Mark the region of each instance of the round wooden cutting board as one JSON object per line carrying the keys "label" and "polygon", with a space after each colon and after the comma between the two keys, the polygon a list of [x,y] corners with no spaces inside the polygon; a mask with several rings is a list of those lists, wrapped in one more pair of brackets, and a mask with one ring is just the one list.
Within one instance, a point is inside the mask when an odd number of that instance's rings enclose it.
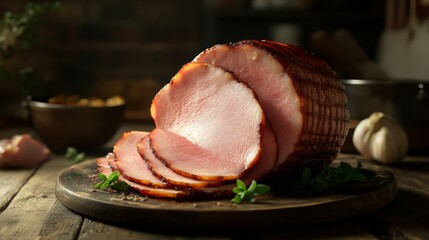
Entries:
{"label": "round wooden cutting board", "polygon": [[[312,224],[337,220],[367,213],[380,208],[392,201],[396,194],[396,181],[390,172],[380,169],[370,169],[378,175],[365,184],[356,185],[338,193],[282,197],[272,195],[260,196],[255,203],[234,204],[228,199],[219,199],[199,201],[181,201],[147,198],[135,193],[125,196],[121,193],[92,189],[97,180],[97,168],[95,160],[90,160],[73,166],[60,174],[57,180],[56,193],[57,198],[63,205],[72,210],[87,217],[101,221],[129,226],[145,228],[207,229],[226,229],[275,228],[293,225]],[[355,165],[355,161],[350,163]]]}

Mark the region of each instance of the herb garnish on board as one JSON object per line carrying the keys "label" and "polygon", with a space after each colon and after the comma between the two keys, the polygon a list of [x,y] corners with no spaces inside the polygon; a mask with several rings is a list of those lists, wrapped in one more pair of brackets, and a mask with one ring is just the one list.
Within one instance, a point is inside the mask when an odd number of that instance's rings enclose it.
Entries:
{"label": "herb garnish on board", "polygon": [[129,188],[129,186],[126,182],[120,181],[118,181],[120,175],[119,171],[114,171],[108,176],[105,175],[100,173],[98,175],[100,179],[100,182],[99,182],[93,186],[96,189],[100,189],[104,190],[108,188],[111,188],[118,191],[123,191]]}
{"label": "herb garnish on board", "polygon": [[[326,164],[323,167],[320,173],[313,175],[309,167],[303,170],[299,179],[288,182],[288,190],[293,191],[311,191],[320,192],[338,189],[352,184],[368,182],[367,181],[376,175],[372,172],[362,168],[362,164],[359,160],[356,167],[352,167],[349,163],[342,162],[337,166],[333,166]],[[232,200],[233,202],[238,204],[246,201],[252,203],[256,201],[254,197],[265,193],[271,190],[269,186],[262,184],[258,184],[254,180],[248,189],[242,181],[238,179],[236,188],[234,187],[233,191],[236,195]]]}
{"label": "herb garnish on board", "polygon": [[258,184],[254,179],[248,189],[244,182],[239,179],[238,178],[236,182],[237,186],[233,188],[233,192],[237,195],[232,199],[233,202],[238,204],[244,201],[250,202],[251,203],[255,202],[255,198],[254,197],[267,193],[270,189],[270,187],[266,185],[262,184]]}
{"label": "herb garnish on board", "polygon": [[291,182],[290,185],[293,190],[302,190],[325,191],[340,188],[350,184],[357,183],[363,183],[368,181],[368,179],[374,176],[374,173],[368,170],[362,168],[362,164],[359,160],[355,169],[348,163],[344,162],[340,162],[339,166],[335,167],[327,164],[324,165],[321,172],[317,175],[313,177],[310,168],[305,168],[302,173],[300,179]]}
{"label": "herb garnish on board", "polygon": [[72,147],[68,147],[66,150],[66,154],[65,155],[66,159],[70,160],[71,161],[76,164],[77,163],[81,162],[85,159],[85,155],[86,156],[84,152],[78,152],[78,150]]}

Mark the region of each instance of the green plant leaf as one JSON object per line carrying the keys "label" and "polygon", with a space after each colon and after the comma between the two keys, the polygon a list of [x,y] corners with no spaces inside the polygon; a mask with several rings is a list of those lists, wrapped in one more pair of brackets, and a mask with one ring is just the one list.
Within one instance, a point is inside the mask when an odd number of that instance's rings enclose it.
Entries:
{"label": "green plant leaf", "polygon": [[246,185],[240,180],[238,178],[236,182],[237,184],[236,188],[235,186],[232,191],[236,194],[234,198],[231,201],[237,204],[241,203],[244,201],[248,201],[246,202],[252,203],[256,201],[255,196],[258,196],[263,194],[269,191],[270,187],[266,185],[262,184],[258,184],[254,179],[248,188],[246,190]]}
{"label": "green plant leaf", "polygon": [[315,179],[313,183],[310,185],[310,189],[316,191],[322,191],[326,190],[329,186],[329,182],[322,178],[318,179]]}
{"label": "green plant leaf", "polygon": [[350,173],[354,172],[354,170],[352,166],[348,163],[344,162],[340,162],[340,166],[339,167],[345,175],[346,174],[352,174]]}
{"label": "green plant leaf", "polygon": [[303,180],[301,181],[307,182],[311,180],[311,170],[309,168],[305,168],[302,173],[301,179]]}
{"label": "green plant leaf", "polygon": [[113,172],[108,176],[107,181],[110,184],[117,181],[120,175],[119,171],[115,171]]}
{"label": "green plant leaf", "polygon": [[236,180],[237,188],[244,190],[248,189],[247,188],[243,181],[239,179]]}
{"label": "green plant leaf", "polygon": [[241,203],[243,200],[243,198],[238,195],[237,195],[232,199],[232,203],[233,202],[237,204]]}
{"label": "green plant leaf", "polygon": [[73,157],[77,155],[77,150],[75,148],[71,147],[67,147],[65,157],[68,158],[75,158]]}
{"label": "green plant leaf", "polygon": [[107,180],[107,176],[101,173],[99,173],[98,176],[99,177],[102,182],[103,180],[103,182]]}
{"label": "green plant leaf", "polygon": [[257,195],[261,195],[266,193],[270,191],[271,189],[268,185],[260,184],[258,184],[254,192]]}
{"label": "green plant leaf", "polygon": [[361,182],[359,183],[366,182],[367,180],[367,179],[365,175],[359,173],[355,173],[351,178],[352,181]]}
{"label": "green plant leaf", "polygon": [[238,193],[242,192],[243,190],[243,189],[236,187],[234,187],[233,190],[233,192],[237,194]]}
{"label": "green plant leaf", "polygon": [[100,189],[102,184],[106,181],[101,181],[99,182],[93,186],[93,188],[98,189]]}
{"label": "green plant leaf", "polygon": [[98,176],[100,180],[100,182],[99,182],[92,187],[96,189],[100,189],[104,190],[108,188],[111,188],[119,191],[123,191],[129,188],[129,186],[126,182],[120,181],[118,181],[120,175],[119,171],[114,171],[116,172],[113,172],[107,176],[103,174],[99,173]]}
{"label": "green plant leaf", "polygon": [[116,190],[121,191],[127,190],[130,186],[125,182],[121,181],[118,181],[114,183],[111,187]]}
{"label": "green plant leaf", "polygon": [[77,154],[74,159],[75,162],[81,162],[85,157],[86,156],[84,152],[80,152],[82,153]]}
{"label": "green plant leaf", "polygon": [[107,180],[105,181],[100,185],[100,189],[104,190],[108,188],[111,184],[110,184]]}
{"label": "green plant leaf", "polygon": [[249,192],[253,193],[257,187],[257,183],[254,179],[251,184],[247,190]]}
{"label": "green plant leaf", "polygon": [[348,163],[344,162],[340,162],[339,166],[335,167],[325,164],[322,168],[321,172],[316,176],[314,178],[311,176],[311,172],[309,168],[304,169],[301,175],[301,179],[295,180],[290,183],[290,187],[295,190],[305,190],[324,191],[326,190],[340,188],[352,183],[362,183],[368,181],[368,179],[372,178],[375,174],[369,170],[363,169],[362,163],[358,160],[356,168],[354,168]]}
{"label": "green plant leaf", "polygon": [[66,150],[65,156],[66,158],[67,159],[73,162],[73,163],[77,163],[81,162],[85,159],[85,155],[86,156],[84,152],[78,152],[77,149],[76,149],[72,147],[68,147]]}

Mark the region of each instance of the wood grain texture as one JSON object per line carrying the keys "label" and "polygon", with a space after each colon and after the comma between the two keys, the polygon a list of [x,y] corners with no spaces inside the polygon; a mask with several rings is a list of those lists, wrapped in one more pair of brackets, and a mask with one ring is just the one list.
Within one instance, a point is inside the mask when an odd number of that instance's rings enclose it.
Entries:
{"label": "wood grain texture", "polygon": [[56,198],[54,192],[56,179],[59,171],[70,166],[70,163],[60,158],[59,159],[51,160],[43,164],[21,189],[5,210],[0,215],[0,236],[4,239],[26,239],[30,236],[38,236],[44,225],[44,223],[56,201]]}
{"label": "wood grain texture", "polygon": [[[363,161],[364,167],[384,167],[393,173],[397,181],[398,190],[397,195],[391,203],[380,209],[360,216],[333,222],[300,226],[291,226],[286,224],[282,227],[275,230],[266,230],[256,227],[246,231],[228,231],[222,228],[221,224],[216,224],[211,231],[197,229],[192,231],[181,229],[169,230],[165,228],[134,228],[126,224],[113,225],[82,216],[71,211],[57,201],[54,195],[56,178],[60,171],[68,168],[71,164],[59,156],[53,156],[52,160],[42,165],[39,169],[19,170],[8,171],[0,170],[0,200],[5,211],[0,212],[0,239],[91,239],[170,239],[202,239],[206,240],[217,239],[221,240],[230,239],[361,239],[365,240],[382,239],[429,239],[429,205],[429,157],[407,157],[402,163],[392,166],[384,166],[372,161],[366,161],[356,155],[340,155],[337,160],[351,160],[353,164],[359,159]],[[196,221],[191,218],[182,220],[187,224],[191,224]],[[256,222],[261,220],[256,216],[250,216]],[[313,212],[308,218],[318,217]],[[339,208],[334,211],[343,211]]]}
{"label": "wood grain texture", "polygon": [[0,214],[4,210],[13,198],[18,192],[21,188],[28,180],[37,169],[0,169]]}
{"label": "wood grain texture", "polygon": [[39,233],[38,238],[43,239],[55,239],[68,240],[66,239],[74,240],[79,234],[84,218],[81,216],[71,211],[62,205],[58,202],[55,202],[48,215],[45,219],[43,223],[42,228]]}
{"label": "wood grain texture", "polygon": [[[0,213],[7,207],[10,202],[22,187],[37,169],[38,168],[26,169],[0,169]],[[17,134],[23,134],[29,132],[27,127],[16,126],[13,128],[5,128],[7,129],[2,128],[0,132],[0,139],[9,138]]]}
{"label": "wood grain texture", "polygon": [[388,167],[389,170],[392,171],[396,178],[400,179],[398,182],[398,194],[396,199],[385,208],[377,212],[376,219],[386,226],[383,234],[387,235],[390,238],[419,239],[429,239],[429,212],[429,162],[428,158],[414,157],[407,157],[404,161],[394,166]]}
{"label": "wood grain texture", "polygon": [[379,238],[384,239],[429,239],[429,211],[429,161],[428,157],[407,156],[402,162],[389,166],[383,165],[374,161],[369,161],[357,155],[343,155],[340,157],[351,157],[361,160],[364,165],[372,165],[385,168],[392,172],[397,180],[398,190],[396,198],[389,204],[385,207],[373,213],[369,214],[365,220],[360,222],[361,226]]}
{"label": "wood grain texture", "polygon": [[169,240],[173,240],[177,239],[184,240],[193,240],[197,239],[214,240],[226,240],[231,238],[227,236],[217,236],[215,235],[207,236],[207,233],[183,231],[179,231],[173,232],[165,230],[160,229],[156,231],[145,231],[137,229],[131,229],[126,227],[114,226],[87,219],[85,219],[82,229],[79,236],[78,240],[108,239],[118,239],[135,240],[146,239]]}
{"label": "wood grain texture", "polygon": [[289,229],[286,231],[284,230],[276,232],[261,233],[260,239],[315,239],[321,240],[326,239],[337,240],[341,240],[345,239],[350,240],[374,240],[379,239],[355,223],[349,222],[337,222],[334,224],[328,224],[313,226],[308,226],[297,228]]}

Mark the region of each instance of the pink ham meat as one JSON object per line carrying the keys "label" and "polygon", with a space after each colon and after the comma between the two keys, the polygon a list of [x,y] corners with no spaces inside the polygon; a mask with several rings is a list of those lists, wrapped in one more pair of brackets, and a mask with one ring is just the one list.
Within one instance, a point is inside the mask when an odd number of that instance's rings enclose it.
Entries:
{"label": "pink ham meat", "polygon": [[151,113],[157,128],[150,133],[150,140],[156,157],[163,161],[167,166],[180,175],[196,179],[210,181],[220,181],[236,179],[240,177],[257,162],[261,153],[261,135],[264,131],[265,121],[263,112],[251,89],[235,80],[233,75],[220,68],[201,63],[189,63],[184,66],[169,83],[154,97],[151,108]]}
{"label": "pink ham meat", "polygon": [[209,186],[215,186],[220,184],[222,182],[216,181],[206,181],[198,180],[186,177],[176,173],[165,165],[162,161],[155,157],[152,151],[150,144],[149,137],[145,136],[140,142],[137,146],[140,154],[146,162],[149,168],[153,173],[156,176],[166,182],[179,187],[190,187],[199,188]]}
{"label": "pink ham meat", "polygon": [[147,164],[140,155],[137,148],[137,144],[141,141],[141,139],[148,135],[148,132],[134,131],[125,132],[121,137],[115,144],[113,152],[115,156],[116,160],[116,165],[121,174],[126,178],[139,184],[157,187],[166,188],[168,184],[155,176],[149,168]]}
{"label": "pink ham meat", "polygon": [[[139,192],[144,195],[155,197],[166,198],[201,198],[199,199],[218,197],[232,197],[233,194],[231,190],[236,185],[232,183],[225,184],[221,186],[212,187],[208,186],[200,186],[196,184],[192,184],[192,188],[183,188],[182,183],[181,186],[175,185],[170,185],[171,189],[160,188],[156,188],[139,184],[136,183],[120,175],[119,180],[124,181],[132,187],[135,190]],[[107,175],[117,170],[116,162],[115,157],[113,153],[109,153],[105,158],[101,158],[97,159],[97,163],[99,167],[99,172]],[[244,178],[243,181],[250,184],[251,180],[252,179]],[[148,139],[146,136],[144,139]]]}
{"label": "pink ham meat", "polygon": [[[300,48],[295,46],[269,41],[248,40],[232,44],[218,45],[206,50],[197,56],[192,63],[186,64],[154,98],[151,107],[151,114],[156,125],[155,129],[149,133],[127,133],[116,144],[114,150],[116,160],[110,155],[107,160],[107,167],[100,167],[100,172],[118,168],[122,174],[121,179],[132,184],[134,188],[144,195],[164,198],[215,197],[231,197],[235,179],[240,178],[248,185],[254,180],[262,180],[281,187],[287,175],[308,166],[319,166],[324,163],[330,163],[337,155],[348,131],[349,114],[345,92],[335,73],[324,61]],[[100,160],[99,165],[106,164],[105,160]],[[152,186],[146,186],[136,182]]]}
{"label": "pink ham meat", "polygon": [[[143,185],[134,182],[127,179],[122,176],[117,180],[126,182],[131,188],[137,191],[141,194],[147,196],[161,198],[171,198],[173,199],[178,198],[182,198],[188,195],[186,192],[181,191],[172,189],[168,189],[156,188]],[[96,160],[98,167],[98,171],[104,175],[108,176],[112,173],[112,169],[110,164],[114,163],[113,155],[106,155],[108,156],[103,158],[99,158]]]}
{"label": "pink ham meat", "polygon": [[297,165],[307,165],[312,161],[329,163],[335,158],[341,147],[348,131],[349,113],[347,107],[347,99],[343,88],[335,73],[324,61],[300,48],[295,46],[269,41],[262,41],[248,40],[232,44],[218,45],[206,50],[195,58],[193,62],[202,62],[221,67],[233,73],[239,81],[248,84],[256,94],[259,102],[266,113],[267,119],[272,127],[278,143],[278,159],[277,168],[287,168]]}
{"label": "pink ham meat", "polygon": [[117,167],[115,157],[113,153],[110,153],[106,155],[107,160],[108,164],[110,167],[112,171],[119,171]]}
{"label": "pink ham meat", "polygon": [[20,135],[16,135],[9,139],[4,139],[0,140],[0,167],[15,168],[30,168],[36,166],[42,162],[47,160],[50,156],[50,151],[45,145],[31,137],[29,134],[24,134]]}

